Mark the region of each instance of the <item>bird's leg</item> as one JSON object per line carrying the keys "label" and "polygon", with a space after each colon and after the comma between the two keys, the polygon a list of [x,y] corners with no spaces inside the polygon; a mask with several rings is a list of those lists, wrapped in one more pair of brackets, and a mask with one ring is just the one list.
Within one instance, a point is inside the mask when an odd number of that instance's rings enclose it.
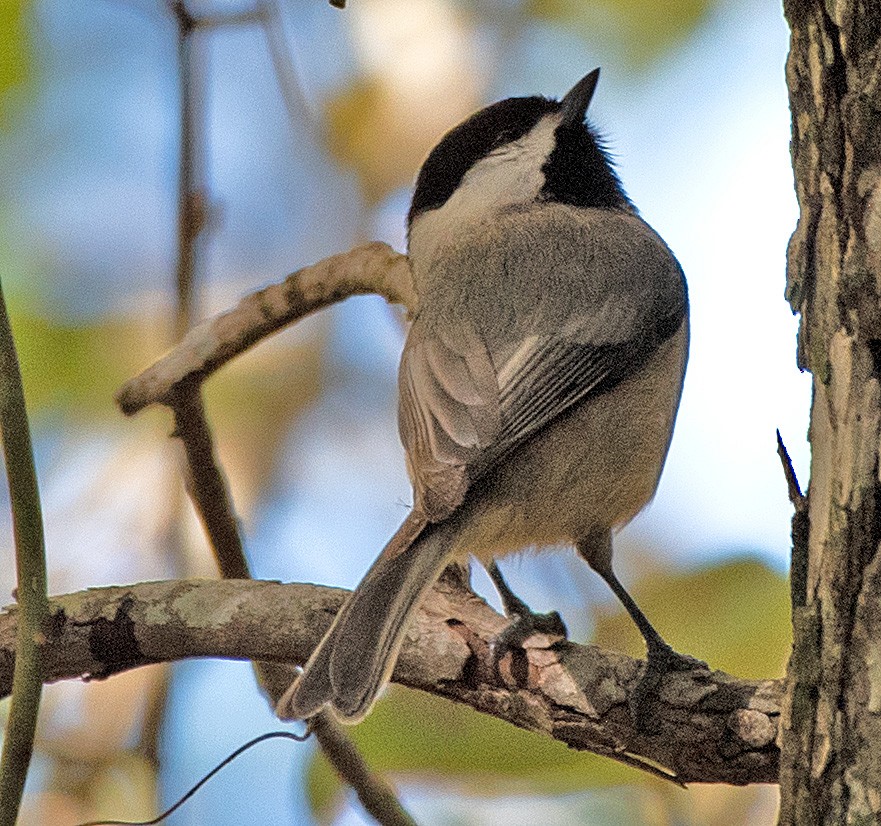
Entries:
{"label": "bird's leg", "polygon": [[644,614],[617,578],[610,567],[604,571],[595,569],[609,586],[626,609],[643,636],[647,647],[647,657],[650,668],[655,667],[662,671],[677,670],[689,670],[704,664],[687,655],[679,654],[665,641]]}
{"label": "bird's leg", "polygon": [[487,572],[491,579],[501,599],[505,615],[509,618],[521,617],[531,614],[531,610],[510,588],[507,583],[496,562],[493,560],[487,568]]}
{"label": "bird's leg", "polygon": [[530,638],[540,635],[545,636],[545,647],[568,638],[568,632],[559,613],[555,611],[545,614],[539,614],[532,611],[509,587],[496,563],[492,562],[486,569],[494,584],[502,601],[504,612],[511,622],[493,641],[493,654],[497,665],[507,654],[523,649],[524,645]]}
{"label": "bird's leg", "polygon": [[577,546],[578,552],[605,581],[625,608],[644,638],[647,650],[647,665],[642,678],[633,695],[634,715],[638,721],[645,719],[651,700],[656,697],[663,676],[670,671],[708,670],[707,664],[690,656],[678,653],[664,640],[617,578],[611,565],[611,532],[605,531],[580,540]]}

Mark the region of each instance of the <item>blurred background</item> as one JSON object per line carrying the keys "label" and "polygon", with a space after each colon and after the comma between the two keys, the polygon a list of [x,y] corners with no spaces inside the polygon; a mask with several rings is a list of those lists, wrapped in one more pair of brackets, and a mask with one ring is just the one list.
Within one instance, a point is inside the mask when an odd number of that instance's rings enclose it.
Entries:
{"label": "blurred background", "polygon": [[[504,97],[539,93],[559,97],[595,65],[604,70],[589,116],[606,136],[629,195],[677,254],[688,277],[692,307],[692,352],[674,442],[657,498],[617,539],[618,572],[672,645],[742,677],[781,676],[789,647],[787,570],[790,508],[774,442],[779,426],[803,485],[807,482],[809,379],[795,369],[795,321],[783,299],[785,247],[795,222],[784,67],[788,36],[778,0],[353,0],[341,11],[320,0],[188,1],[188,11],[206,23],[181,46],[179,19],[165,0],[2,0],[0,15],[0,270],[20,350],[44,499],[51,592],[177,576],[215,576],[214,565],[184,495],[164,409],[123,420],[111,397],[121,383],[172,345],[182,327],[232,305],[243,295],[323,257],[376,238],[404,250],[404,218],[417,165],[444,131],[482,105]],[[406,328],[399,313],[377,298],[357,298],[306,320],[228,366],[206,385],[207,405],[256,576],[353,586],[405,514],[410,495],[395,425],[395,372]],[[355,733],[370,762],[391,774],[416,819],[425,824],[765,824],[775,820],[773,788],[675,787],[600,758],[580,754],[415,692],[394,689]],[[199,661],[120,675],[105,682],[48,686],[22,822],[63,826],[92,818],[150,818],[242,741],[276,726],[246,663]],[[359,824],[367,821],[310,746],[269,742],[241,757],[168,821],[173,824]],[[599,579],[568,552],[510,560],[503,566],[514,589],[537,610],[561,609],[572,636],[641,653],[641,641]],[[186,89],[192,118],[189,171],[202,224],[191,277],[180,283],[181,90]],[[1,507],[0,592],[9,595],[14,583],[8,507]],[[474,583],[493,597],[479,571]]]}

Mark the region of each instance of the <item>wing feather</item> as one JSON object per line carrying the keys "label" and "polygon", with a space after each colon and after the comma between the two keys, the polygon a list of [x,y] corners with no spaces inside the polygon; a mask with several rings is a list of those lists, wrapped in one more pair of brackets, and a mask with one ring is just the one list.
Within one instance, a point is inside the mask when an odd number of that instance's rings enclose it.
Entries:
{"label": "wing feather", "polygon": [[[400,428],[419,505],[433,522],[446,517],[461,504],[470,484],[522,443],[574,405],[610,389],[640,369],[660,344],[680,327],[687,313],[687,297],[680,267],[662,241],[635,216],[597,214],[588,222],[563,211],[558,214],[557,243],[553,248],[535,247],[531,215],[508,215],[479,239],[457,248],[463,259],[451,256],[443,260],[444,270],[435,277],[432,295],[412,327],[400,366]],[[453,269],[472,273],[466,281],[452,276]]]}

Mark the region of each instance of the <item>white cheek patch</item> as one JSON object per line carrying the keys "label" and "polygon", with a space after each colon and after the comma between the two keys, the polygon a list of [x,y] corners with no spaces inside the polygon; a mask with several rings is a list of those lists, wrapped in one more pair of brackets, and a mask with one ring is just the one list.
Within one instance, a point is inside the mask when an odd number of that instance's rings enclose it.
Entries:
{"label": "white cheek patch", "polygon": [[437,248],[453,242],[472,225],[492,219],[493,215],[504,208],[535,201],[546,181],[542,168],[554,147],[554,132],[559,123],[559,115],[547,115],[529,133],[519,140],[505,146],[479,161],[467,172],[454,193],[441,208],[428,211],[418,216],[411,225],[409,251],[411,259],[427,261],[434,257]]}

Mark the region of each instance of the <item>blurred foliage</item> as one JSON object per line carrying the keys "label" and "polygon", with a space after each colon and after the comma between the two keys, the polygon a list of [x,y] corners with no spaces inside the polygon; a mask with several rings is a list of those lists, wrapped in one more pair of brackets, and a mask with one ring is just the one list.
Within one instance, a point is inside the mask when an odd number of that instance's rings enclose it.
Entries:
{"label": "blurred foliage", "polygon": [[606,32],[620,45],[622,56],[627,58],[638,68],[655,59],[691,32],[712,5],[712,0],[671,0],[661,5],[651,0],[557,0],[527,0],[526,11],[538,18],[564,27],[582,36],[594,39],[598,32]]}
{"label": "blurred foliage", "polygon": [[[79,323],[62,321],[28,308],[30,301],[12,301],[12,324],[20,356],[29,412],[37,420],[60,415],[70,421],[94,425],[102,419],[122,419],[113,397],[124,381],[144,368],[162,353],[171,322],[159,311],[136,318],[115,315]],[[205,386],[206,403],[227,470],[234,485],[237,503],[245,513],[257,501],[273,478],[271,471],[287,431],[320,392],[324,335],[304,336],[294,343],[285,338],[252,350],[215,375]]]}
{"label": "blurred foliage", "polygon": [[[364,722],[352,730],[353,737],[372,768],[429,783],[451,784],[476,796],[512,794],[552,795],[623,784],[647,784],[661,789],[666,800],[668,784],[606,758],[573,751],[557,741],[518,729],[467,707],[421,693],[394,687]],[[688,573],[658,573],[640,581],[633,590],[636,600],[676,648],[707,660],[713,666],[745,678],[781,676],[790,643],[788,588],[787,580],[758,561],[747,557]],[[329,822],[342,800],[342,786],[323,757],[316,753],[308,770],[307,785],[310,803],[321,822]],[[599,618],[594,643],[644,657],[644,642],[627,614],[620,608]],[[678,819],[680,823],[716,823],[712,819]],[[681,808],[676,794],[671,795],[668,806]],[[716,811],[716,805],[708,799],[706,811]],[[747,820],[729,819],[726,823],[751,823]]]}
{"label": "blurred foliage", "polygon": [[273,471],[285,457],[286,435],[310,405],[319,397],[323,386],[322,377],[325,353],[324,324],[310,326],[320,332],[316,335],[300,337],[294,344],[287,337],[262,344],[238,358],[206,383],[204,395],[206,408],[213,428],[220,459],[230,482],[232,496],[239,514],[247,514],[277,479]]}
{"label": "blurred foliage", "polygon": [[[345,166],[354,168],[368,204],[376,204],[397,188],[410,185],[421,162],[443,133],[480,106],[479,90],[484,84],[481,67],[469,61],[467,51],[455,39],[466,29],[472,39],[481,27],[506,29],[506,18],[520,27],[531,18],[569,30],[593,43],[599,39],[616,43],[621,61],[642,69],[688,35],[712,6],[712,0],[674,0],[661,6],[648,0],[526,0],[517,12],[509,9],[501,16],[496,6],[469,5],[470,13],[438,17],[434,31],[414,29],[407,17],[406,4],[374,2],[371,7],[384,7],[387,16],[379,26],[366,11],[360,24],[378,43],[368,52],[360,74],[329,97],[325,104],[325,142],[332,155]],[[422,78],[421,94],[415,96],[400,79],[401,65],[424,61],[437,64],[434,73]],[[391,20],[397,20],[400,28],[419,40],[420,55],[415,54],[405,38],[387,43],[385,31]],[[429,15],[440,5],[423,0],[422,13]],[[438,63],[437,50],[446,49],[446,63]]]}
{"label": "blurred foliage", "polygon": [[[640,606],[666,640],[676,649],[706,661],[713,667],[747,679],[775,678],[783,675],[791,643],[789,588],[787,580],[758,559],[746,557],[728,560],[721,564],[683,575],[657,571],[640,579],[634,592]],[[615,648],[635,657],[644,657],[644,641],[623,609],[600,613],[593,642],[602,646]]]}
{"label": "blurred foliage", "polygon": [[466,10],[463,3],[447,0],[371,0],[356,4],[346,12],[358,72],[325,101],[325,141],[332,155],[346,167],[354,168],[368,203],[374,206],[395,189],[412,184],[416,170],[442,134],[480,107],[486,70],[478,61],[476,48],[480,9]]}
{"label": "blurred foliage", "polygon": [[12,88],[24,84],[30,71],[30,58],[25,15],[30,0],[0,0],[0,129],[8,128],[9,120],[6,110],[6,97]]}
{"label": "blurred foliage", "polygon": [[[116,414],[112,396],[126,378],[145,365],[144,352],[156,351],[156,331],[162,327],[161,322],[151,328],[137,322],[116,317],[81,323],[71,323],[57,320],[25,308],[13,306],[10,311],[21,362],[29,412],[38,416],[45,411],[63,411],[86,416]],[[153,337],[153,342],[144,341],[144,335]]]}
{"label": "blurred foliage", "polygon": [[409,184],[417,167],[430,147],[403,147],[396,139],[394,153],[388,153],[388,135],[401,135],[406,128],[407,113],[396,105],[378,79],[361,78],[348,85],[328,101],[326,112],[326,142],[331,154],[340,162],[355,169],[365,198],[374,205],[395,188]]}
{"label": "blurred foliage", "polygon": [[146,819],[152,817],[156,807],[157,793],[156,766],[139,754],[133,752],[119,751],[97,772],[92,784],[92,805],[97,817],[139,819]]}
{"label": "blurred foliage", "polygon": [[440,136],[475,109],[477,104],[472,94],[473,89],[463,88],[457,92],[434,90],[419,101],[411,100],[386,79],[379,76],[361,76],[327,99],[325,115],[325,141],[330,152],[342,165],[355,170],[363,193],[369,205],[375,205],[398,188],[411,186],[419,167]]}
{"label": "blurred foliage", "polygon": [[[483,796],[499,796],[512,793],[559,794],[593,786],[608,786],[638,780],[638,773],[617,763],[572,751],[561,742],[518,728],[465,706],[420,692],[394,686],[363,722],[350,732],[371,768],[426,782],[453,785],[460,791]],[[307,773],[307,791],[313,811],[322,822],[330,822],[342,800],[343,788],[333,770],[320,753],[316,753]]]}
{"label": "blurred foliage", "polygon": [[[146,819],[155,814],[157,797],[156,765],[131,744],[137,742],[146,700],[162,677],[162,666],[152,666],[114,676],[111,680],[93,682],[87,685],[71,683],[54,686],[46,692],[46,701],[38,744],[42,753],[52,758],[42,790],[28,797],[21,818],[22,826],[68,826],[99,817]],[[65,722],[61,725],[46,726],[57,715]],[[71,711],[79,712],[75,720]]]}

